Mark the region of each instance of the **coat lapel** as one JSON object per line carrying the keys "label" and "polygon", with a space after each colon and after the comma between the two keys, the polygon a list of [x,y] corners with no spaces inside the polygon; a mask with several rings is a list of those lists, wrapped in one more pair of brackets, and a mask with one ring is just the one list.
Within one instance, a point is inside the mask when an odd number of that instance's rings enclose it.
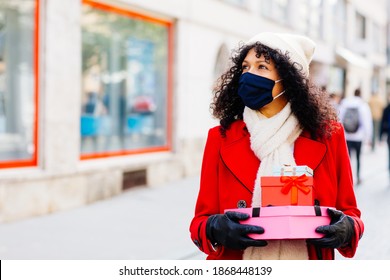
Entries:
{"label": "coat lapel", "polygon": [[259,166],[260,162],[259,160],[253,152],[250,147],[249,134],[245,133],[239,138],[227,144],[222,147],[220,152],[222,160],[226,166],[241,183],[251,194],[253,192],[254,184]]}
{"label": "coat lapel", "polygon": [[320,164],[326,153],[326,144],[311,139],[305,136],[300,135],[296,141],[294,145],[294,157],[297,165],[306,165],[310,167],[314,172],[318,165]]}

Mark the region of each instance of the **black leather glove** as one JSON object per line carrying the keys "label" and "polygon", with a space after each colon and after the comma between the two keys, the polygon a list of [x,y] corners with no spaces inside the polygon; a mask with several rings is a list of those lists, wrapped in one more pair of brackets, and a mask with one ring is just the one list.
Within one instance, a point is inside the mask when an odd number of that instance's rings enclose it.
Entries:
{"label": "black leather glove", "polygon": [[326,235],[323,238],[307,240],[311,244],[326,248],[336,248],[343,247],[350,243],[355,233],[354,226],[354,222],[352,218],[346,215],[341,211],[328,208],[327,211],[331,219],[330,225],[320,226],[316,228],[316,232],[323,233]]}
{"label": "black leather glove", "polygon": [[263,240],[256,240],[251,238],[246,235],[249,233],[256,233],[260,234],[264,233],[264,229],[258,226],[246,225],[239,224],[239,220],[245,220],[249,218],[248,214],[236,212],[229,211],[224,214],[218,214],[210,216],[207,221],[206,228],[206,233],[207,237],[211,242],[213,244],[219,244],[231,249],[242,250],[248,247],[253,246],[266,246],[267,242]]}

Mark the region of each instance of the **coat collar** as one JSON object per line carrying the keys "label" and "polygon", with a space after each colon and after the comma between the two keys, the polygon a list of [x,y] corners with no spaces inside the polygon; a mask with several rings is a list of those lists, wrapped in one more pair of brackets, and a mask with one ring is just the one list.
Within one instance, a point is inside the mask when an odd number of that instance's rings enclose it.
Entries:
{"label": "coat collar", "polygon": [[[226,137],[224,143],[221,148],[220,152],[222,160],[226,166],[242,184],[248,191],[252,192],[258,169],[260,162],[250,147],[250,135],[246,128],[245,123],[241,121],[236,121],[226,133]],[[294,156],[297,165],[308,165],[315,173],[315,170],[321,162],[325,155],[326,151],[326,145],[318,141],[310,139],[308,133],[304,132],[299,136],[294,144]]]}

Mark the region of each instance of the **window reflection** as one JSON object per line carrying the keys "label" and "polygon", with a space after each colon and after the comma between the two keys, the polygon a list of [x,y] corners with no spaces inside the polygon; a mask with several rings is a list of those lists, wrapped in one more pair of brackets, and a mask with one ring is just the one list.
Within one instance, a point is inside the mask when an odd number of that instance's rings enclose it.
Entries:
{"label": "window reflection", "polygon": [[25,160],[33,160],[35,153],[34,133],[35,119],[35,95],[34,86],[35,82],[34,63],[34,34],[35,30],[34,17],[36,4],[35,0],[17,0],[13,1],[0,1],[0,163],[4,163]]}

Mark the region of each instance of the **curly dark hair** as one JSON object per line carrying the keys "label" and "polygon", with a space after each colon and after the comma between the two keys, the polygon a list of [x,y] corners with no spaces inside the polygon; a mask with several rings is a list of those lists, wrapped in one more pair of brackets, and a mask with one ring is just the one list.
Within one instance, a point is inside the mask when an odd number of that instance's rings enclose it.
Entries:
{"label": "curly dark hair", "polygon": [[337,114],[334,108],[329,101],[328,94],[312,83],[302,73],[302,68],[300,64],[290,62],[288,53],[283,53],[279,50],[275,50],[268,47],[257,42],[249,45],[242,44],[232,55],[232,66],[217,80],[217,84],[213,91],[214,97],[210,107],[212,111],[213,116],[220,120],[222,134],[224,135],[226,131],[235,120],[243,119],[244,104],[238,94],[238,82],[242,72],[242,64],[247,54],[253,47],[256,53],[259,58],[262,54],[268,63],[271,58],[274,63],[284,86],[286,99],[291,103],[291,110],[297,118],[302,128],[308,131],[313,139],[326,136],[330,136],[335,126],[331,125],[337,121]]}

